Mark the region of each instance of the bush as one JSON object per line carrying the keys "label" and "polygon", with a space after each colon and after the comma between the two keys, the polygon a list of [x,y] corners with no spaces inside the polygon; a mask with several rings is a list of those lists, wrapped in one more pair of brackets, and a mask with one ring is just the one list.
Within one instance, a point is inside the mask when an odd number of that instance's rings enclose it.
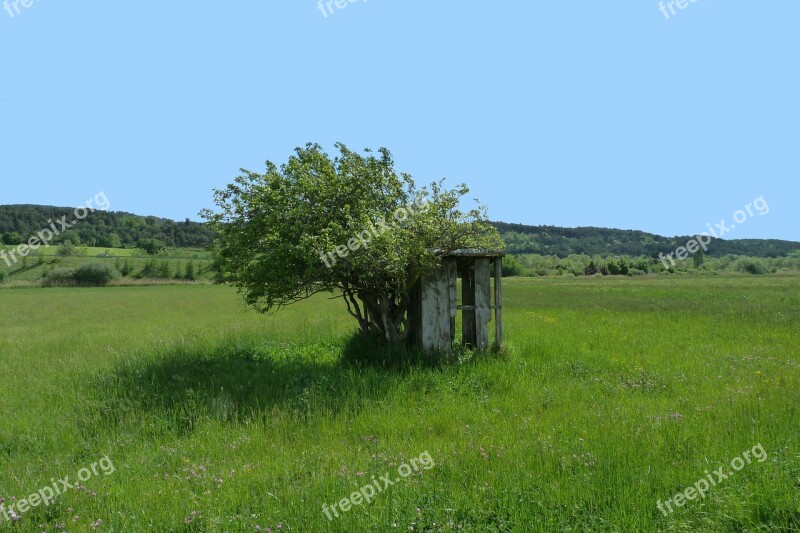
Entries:
{"label": "bush", "polygon": [[502,277],[508,277],[519,276],[523,275],[523,267],[514,257],[510,256],[506,256],[503,260],[502,267]]}
{"label": "bush", "polygon": [[157,255],[165,249],[165,244],[161,241],[156,239],[150,238],[143,238],[138,241],[137,247],[145,251],[149,255]]}
{"label": "bush", "polygon": [[79,255],[77,248],[71,241],[66,241],[59,245],[57,249],[57,255],[62,256],[74,256]]}
{"label": "bush", "polygon": [[101,263],[90,263],[81,266],[75,270],[74,278],[77,283],[82,285],[97,286],[105,286],[111,281],[120,277],[119,273],[116,269],[109,265]]}
{"label": "bush", "polygon": [[[190,260],[186,265],[185,273],[184,275],[184,279],[190,281],[194,281],[195,279],[195,271],[193,262]],[[505,275],[505,273],[502,274]]]}
{"label": "bush", "polygon": [[57,268],[48,273],[42,284],[44,287],[67,286],[91,286],[100,287],[108,285],[109,282],[119,277],[119,273],[111,266],[100,263],[89,263],[76,269],[66,268]]}
{"label": "bush", "polygon": [[6,279],[7,275],[5,271],[0,271],[0,284],[4,283]]}
{"label": "bush", "polygon": [[736,264],[736,271],[745,272],[756,275],[765,274],[767,269],[763,261],[753,258],[740,258]]}
{"label": "bush", "polygon": [[67,286],[75,284],[74,278],[75,270],[68,268],[56,268],[49,272],[42,282],[42,286],[44,287]]}

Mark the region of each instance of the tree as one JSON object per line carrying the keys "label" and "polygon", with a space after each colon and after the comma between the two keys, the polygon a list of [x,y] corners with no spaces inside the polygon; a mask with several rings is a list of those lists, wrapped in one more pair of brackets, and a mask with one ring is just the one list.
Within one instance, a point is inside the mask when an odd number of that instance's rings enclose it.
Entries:
{"label": "tree", "polygon": [[4,233],[2,236],[2,240],[3,244],[10,245],[18,245],[24,243],[24,239],[21,234],[15,231],[14,232]]}
{"label": "tree", "polygon": [[59,237],[59,241],[64,244],[69,243],[73,244],[74,246],[78,246],[81,244],[81,240],[79,234],[74,230],[69,229],[62,233]]}
{"label": "tree", "polygon": [[193,261],[189,260],[186,265],[185,270],[184,279],[190,281],[194,281],[195,279],[195,272],[194,265]]}
{"label": "tree", "polygon": [[693,255],[693,261],[694,267],[698,269],[702,267],[705,261],[704,253],[702,249],[698,249]]}
{"label": "tree", "polygon": [[164,250],[165,246],[164,242],[153,238],[143,238],[138,241],[137,247],[145,251],[149,255],[155,255],[159,253]]}
{"label": "tree", "polygon": [[333,159],[314,143],[298,149],[281,167],[269,161],[264,175],[243,169],[241,175],[227,188],[215,191],[216,214],[208,209],[200,212],[219,236],[214,245],[215,261],[221,280],[237,287],[250,305],[265,313],[304,299],[316,293],[333,291],[344,299],[348,312],[358,321],[362,334],[377,334],[390,343],[400,343],[407,337],[410,290],[420,276],[432,271],[441,263],[440,255],[461,248],[502,248],[502,242],[497,231],[486,223],[485,209],[479,205],[467,212],[460,211],[459,200],[469,191],[464,184],[447,191],[440,180],[418,190],[409,174],[395,172],[393,157],[386,148],[362,155],[336,143],[339,155]]}
{"label": "tree", "polygon": [[58,246],[57,251],[57,255],[62,256],[72,256],[79,255],[76,245],[70,240],[66,240]]}

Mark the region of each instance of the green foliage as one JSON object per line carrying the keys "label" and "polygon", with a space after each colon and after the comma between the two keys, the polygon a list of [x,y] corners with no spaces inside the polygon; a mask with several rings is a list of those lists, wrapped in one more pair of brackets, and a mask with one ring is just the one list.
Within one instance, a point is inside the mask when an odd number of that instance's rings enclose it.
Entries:
{"label": "green foliage", "polygon": [[767,269],[763,261],[755,258],[751,258],[740,258],[736,263],[735,267],[737,271],[756,275],[765,274],[767,273]]}
{"label": "green foliage", "polygon": [[510,277],[523,275],[524,270],[521,264],[512,256],[506,256],[502,261],[502,277]]}
{"label": "green foliage", "polygon": [[158,270],[158,277],[162,279],[167,279],[171,277],[171,270],[169,262],[166,260],[162,260],[159,265]]}
{"label": "green foliage", "polygon": [[81,239],[79,235],[75,230],[70,229],[58,236],[58,242],[65,244],[70,243],[76,247],[81,244]]}
{"label": "green foliage", "polygon": [[62,256],[75,256],[79,255],[79,251],[75,244],[71,240],[67,240],[58,246],[57,251],[57,255]]}
{"label": "green foliage", "polygon": [[123,245],[122,241],[120,237],[117,233],[111,233],[106,236],[98,237],[96,241],[96,246],[112,248],[121,248]]}
{"label": "green foliage", "polygon": [[677,261],[673,267],[669,261],[666,268],[661,261],[650,257],[603,256],[570,255],[564,259],[554,255],[546,256],[535,254],[508,255],[504,259],[504,264],[514,261],[520,264],[523,270],[522,275],[553,276],[570,273],[577,276],[586,275],[637,275],[649,273],[685,273],[706,275],[727,272],[755,273],[800,272],[800,255],[794,254],[787,257],[767,258],[732,256],[715,257],[704,254],[701,268],[696,268],[694,260]]}
{"label": "green foliage", "polygon": [[75,269],[67,268],[56,268],[50,271],[43,280],[42,285],[44,287],[65,286],[74,285],[75,283],[74,277],[75,273]]}
{"label": "green foliage", "polygon": [[[516,254],[529,253],[544,255],[555,255],[562,258],[572,254],[587,255],[616,255],[657,257],[660,252],[666,254],[687,243],[693,236],[675,237],[664,237],[639,231],[589,227],[569,228],[550,226],[532,226],[499,222],[491,222],[500,232],[507,245],[507,252]],[[765,257],[783,257],[795,250],[800,250],[800,243],[773,239],[739,239],[735,240],[713,239],[707,255],[719,257],[729,254]]]}
{"label": "green foliage", "polygon": [[0,284],[5,283],[7,276],[7,274],[5,270],[0,270]]}
{"label": "green foliage", "polygon": [[143,250],[150,255],[156,255],[162,252],[165,248],[165,243],[159,240],[151,238],[146,238],[138,240],[137,247]]}
{"label": "green foliage", "polygon": [[697,250],[693,255],[693,264],[695,268],[701,268],[703,265],[705,261],[705,255],[702,249]]}
{"label": "green foliage", "polygon": [[195,270],[193,261],[189,260],[187,263],[185,268],[184,279],[190,281],[195,281]]}
{"label": "green foliage", "polygon": [[102,287],[108,285],[109,282],[120,277],[119,272],[111,266],[107,264],[94,262],[82,265],[76,268],[57,268],[49,272],[44,279],[42,284],[44,287],[65,286],[85,286]]}
{"label": "green foliage", "polygon": [[[441,182],[417,189],[410,175],[396,173],[391,153],[382,147],[376,154],[369,150],[363,155],[350,151],[342,144],[336,144],[339,155],[332,159],[317,145],[309,144],[299,149],[281,168],[269,161],[264,175],[245,170],[234,183],[214,194],[219,212],[204,211],[202,215],[220,236],[215,245],[217,266],[224,281],[234,285],[244,292],[247,303],[264,312],[290,304],[318,292],[334,291],[342,295],[350,312],[358,321],[363,333],[375,332],[391,343],[401,342],[408,334],[406,312],[410,303],[410,286],[440,263],[437,253],[464,248],[502,248],[502,243],[495,229],[485,223],[485,210],[479,207],[468,212],[459,210],[460,199],[469,191],[464,184],[452,190],[444,190]],[[402,209],[407,217],[398,216]]]}
{"label": "green foliage", "polygon": [[82,265],[75,270],[74,279],[78,284],[92,286],[105,286],[111,281],[120,277],[119,273],[116,269],[105,263],[90,263]]}
{"label": "green foliage", "polygon": [[[167,247],[206,247],[212,242],[214,235],[207,225],[187,220],[180,222],[154,217],[143,217],[126,213],[94,210],[70,230],[79,236],[76,245],[82,243],[106,248],[134,248],[140,239],[151,238],[163,241]],[[63,215],[69,223],[74,217],[74,209],[63,207],[23,205],[0,206],[0,233],[5,244],[15,245],[24,243],[27,237],[22,236],[33,236],[44,229],[50,227],[51,221],[60,220]]]}
{"label": "green foliage", "polygon": [[2,234],[2,244],[14,246],[25,243],[24,239],[20,233],[16,231],[11,232],[7,232]]}
{"label": "green foliage", "polygon": [[133,269],[130,264],[130,259],[126,258],[121,268],[119,269],[121,274],[123,277],[127,277],[132,273]]}

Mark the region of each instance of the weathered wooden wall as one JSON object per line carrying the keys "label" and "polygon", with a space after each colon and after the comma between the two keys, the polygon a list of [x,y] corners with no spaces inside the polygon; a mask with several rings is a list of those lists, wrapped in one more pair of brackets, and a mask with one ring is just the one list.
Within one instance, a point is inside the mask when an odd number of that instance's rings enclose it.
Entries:
{"label": "weathered wooden wall", "polygon": [[[502,326],[501,257],[445,257],[440,267],[429,275],[423,276],[412,290],[412,299],[409,314],[410,337],[413,343],[427,351],[451,352],[454,338],[457,310],[462,310],[462,335],[464,343],[482,351],[489,347],[489,325],[494,310],[496,323],[495,340],[498,345],[502,343],[503,332]],[[462,305],[457,304],[457,283],[459,274],[462,280]],[[495,277],[494,295],[491,279]]]}

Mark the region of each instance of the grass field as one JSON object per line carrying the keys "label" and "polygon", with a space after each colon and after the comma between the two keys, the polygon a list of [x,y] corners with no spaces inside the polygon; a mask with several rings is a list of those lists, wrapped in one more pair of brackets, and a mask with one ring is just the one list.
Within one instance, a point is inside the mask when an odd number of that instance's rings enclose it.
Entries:
{"label": "grass field", "polygon": [[171,277],[179,272],[184,273],[188,264],[192,263],[196,279],[202,281],[211,281],[214,276],[211,266],[210,253],[200,249],[184,248],[176,249],[154,256],[147,256],[144,251],[135,249],[78,247],[74,256],[56,256],[56,246],[39,249],[36,254],[24,258],[16,257],[0,262],[0,275],[5,274],[7,283],[13,287],[36,285],[49,272],[57,268],[75,268],[91,263],[103,263],[122,271],[126,264],[131,270],[128,279],[122,279],[117,283],[126,284],[131,283],[131,277],[136,277],[149,262],[159,264],[166,262],[169,267]]}
{"label": "grass field", "polygon": [[[799,531],[800,523],[800,275],[756,277],[680,277],[512,279],[504,285],[507,349],[501,354],[475,356],[449,366],[409,365],[397,368],[367,361],[381,356],[350,338],[355,326],[340,302],[318,297],[267,317],[246,310],[234,289],[206,285],[88,289],[24,289],[0,291],[0,406],[0,497],[6,506],[69,476],[107,456],[104,469],[46,506],[39,504],[10,525],[0,513],[0,531],[314,531]],[[705,477],[760,444],[767,458],[749,464],[665,516],[656,506]],[[359,504],[329,521],[323,510],[384,475],[397,480],[399,466],[428,453],[433,463],[378,491],[369,505]]]}

